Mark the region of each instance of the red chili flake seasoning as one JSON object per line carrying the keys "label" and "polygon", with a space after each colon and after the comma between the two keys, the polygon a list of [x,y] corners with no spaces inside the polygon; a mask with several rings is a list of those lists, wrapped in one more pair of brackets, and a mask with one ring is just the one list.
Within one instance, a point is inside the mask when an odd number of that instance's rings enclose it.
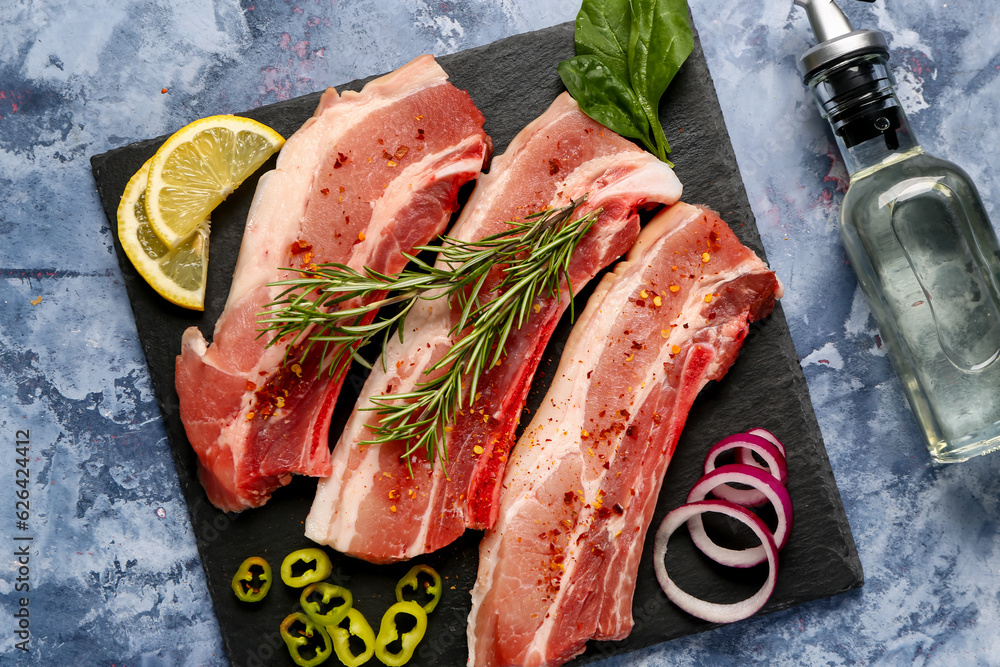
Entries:
{"label": "red chili flake seasoning", "polygon": [[329,190],[328,188],[324,188],[320,190],[320,191],[322,195],[329,195]]}
{"label": "red chili flake seasoning", "polygon": [[297,240],[291,244],[289,251],[291,255],[297,255],[308,251],[312,249],[312,245],[309,243],[300,239],[301,240]]}
{"label": "red chili flake seasoning", "polygon": [[421,141],[425,141],[425,132],[423,129],[417,128],[416,140]]}
{"label": "red chili flake seasoning", "polygon": [[560,170],[561,165],[558,160],[553,158],[549,160],[549,171],[550,175],[556,175]]}
{"label": "red chili flake seasoning", "polygon": [[338,157],[333,166],[334,169],[338,169],[342,167],[348,160],[348,156],[342,153],[338,153]]}
{"label": "red chili flake seasoning", "polygon": [[[303,369],[297,362],[288,366],[283,366],[260,387],[254,393],[257,414],[265,419],[273,415],[276,409],[284,407],[287,397],[296,391],[302,376]],[[293,354],[299,354],[300,347],[296,346],[290,349]]]}
{"label": "red chili flake seasoning", "polygon": [[571,505],[575,498],[575,494],[571,491],[567,491],[564,496],[564,503],[567,505]]}
{"label": "red chili flake seasoning", "polygon": [[400,145],[396,150],[393,155],[393,157],[397,162],[401,160],[409,152],[409,147],[405,145]]}

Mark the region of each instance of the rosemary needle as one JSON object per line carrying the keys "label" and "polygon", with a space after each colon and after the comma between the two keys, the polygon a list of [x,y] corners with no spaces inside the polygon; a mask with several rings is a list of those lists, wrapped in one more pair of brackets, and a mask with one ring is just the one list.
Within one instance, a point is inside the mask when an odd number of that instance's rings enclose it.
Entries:
{"label": "rosemary needle", "polygon": [[[471,243],[444,236],[441,245],[415,247],[416,252],[430,251],[438,256],[435,265],[407,254],[414,267],[390,276],[365,267],[364,274],[342,264],[324,264],[300,272],[300,277],[271,284],[287,288],[261,313],[262,333],[274,333],[269,345],[288,336],[291,340],[290,350],[301,342],[300,354],[304,357],[314,345],[321,345],[324,361],[321,368],[332,376],[345,371],[352,356],[368,367],[356,349],[395,325],[402,341],[406,316],[418,300],[449,298],[461,314],[449,334],[453,337],[466,332],[436,364],[424,371],[429,377],[408,392],[372,397],[370,407],[379,417],[378,425],[369,425],[373,437],[358,444],[370,445],[398,441],[407,443],[403,458],[423,448],[431,461],[436,453],[446,462],[445,433],[467,396],[474,398],[480,375],[501,360],[508,335],[524,324],[537,298],[560,297],[563,281],[573,294],[567,270],[573,253],[601,210],[572,221],[572,214],[585,199],[585,195],[566,206],[543,211],[511,224],[508,230]],[[396,314],[373,321],[378,309],[399,303]],[[505,267],[499,282],[487,285],[491,269],[499,264]]]}

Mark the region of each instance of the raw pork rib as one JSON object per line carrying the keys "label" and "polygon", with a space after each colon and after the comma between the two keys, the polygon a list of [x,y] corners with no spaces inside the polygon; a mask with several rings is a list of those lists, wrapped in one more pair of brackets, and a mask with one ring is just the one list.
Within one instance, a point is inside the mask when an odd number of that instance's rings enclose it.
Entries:
{"label": "raw pork rib", "polygon": [[[378,419],[374,412],[361,410],[373,395],[406,392],[425,379],[424,370],[439,360],[454,342],[449,333],[457,316],[442,300],[424,301],[407,317],[404,344],[394,337],[386,352],[386,364],[376,363],[342,436],[333,452],[333,475],[321,481],[305,527],[308,538],[373,562],[397,561],[448,545],[468,528],[486,528],[495,520],[503,471],[530,384],[547,341],[571,299],[565,290],[561,299],[540,297],[529,320],[507,340],[505,359],[481,377],[473,406],[458,417],[447,439],[448,457],[446,468],[428,462],[423,452],[411,456],[412,478],[401,455],[402,442],[371,446],[358,445],[372,434],[365,425]],[[578,247],[568,271],[575,292],[631,246],[639,231],[637,207],[676,202],[682,189],[670,167],[585,116],[567,93],[515,137],[507,151],[494,159],[489,174],[482,176],[450,235],[465,240],[477,240],[509,228],[507,222],[550,207],[556,207],[589,193],[577,216],[603,207],[603,212]]]}
{"label": "raw pork rib", "polygon": [[481,542],[479,568],[468,627],[469,664],[476,667],[560,665],[582,652],[588,639],[624,639],[632,629],[631,607],[641,550],[666,469],[694,399],[706,382],[721,378],[735,360],[751,321],[768,315],[783,289],[775,276],[712,211],[679,203],[659,215],[644,229],[630,255],[602,280],[570,336],[548,394],[511,454],[497,522]]}
{"label": "raw pork rib", "polygon": [[226,308],[216,324],[213,344],[209,347],[197,327],[186,330],[176,365],[176,387],[180,402],[180,412],[188,437],[199,458],[199,476],[213,505],[230,512],[261,505],[295,473],[318,476],[331,474],[328,438],[329,419],[343,380],[317,379],[318,354],[299,365],[283,364],[287,343],[265,348],[265,338],[258,339],[258,313],[281,291],[266,284],[295,274],[281,267],[306,267],[312,263],[339,262],[360,270],[364,265],[388,273],[400,271],[406,262],[402,254],[442,233],[455,208],[459,187],[478,176],[491,147],[482,127],[484,118],[466,93],[455,88],[431,56],[421,56],[397,71],[368,83],[360,93],[326,90],[314,115],[283,146],[275,169],[261,178],[252,204]]}

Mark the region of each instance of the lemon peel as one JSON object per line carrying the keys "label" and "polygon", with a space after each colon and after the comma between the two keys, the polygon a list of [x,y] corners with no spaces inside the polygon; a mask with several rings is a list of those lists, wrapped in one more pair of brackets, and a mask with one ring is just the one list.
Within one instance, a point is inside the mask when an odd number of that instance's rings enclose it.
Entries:
{"label": "lemon peel", "polygon": [[167,248],[151,229],[145,210],[145,194],[151,160],[146,162],[130,179],[123,194],[117,212],[118,238],[126,255],[142,278],[159,294],[172,303],[192,310],[203,310],[207,277],[209,229],[209,221],[207,217],[197,224],[193,231],[173,249]]}

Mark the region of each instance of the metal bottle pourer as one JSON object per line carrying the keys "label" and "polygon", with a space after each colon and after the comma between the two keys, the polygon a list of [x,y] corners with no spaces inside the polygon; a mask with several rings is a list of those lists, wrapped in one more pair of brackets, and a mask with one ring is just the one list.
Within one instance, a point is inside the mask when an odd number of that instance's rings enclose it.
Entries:
{"label": "metal bottle pourer", "polygon": [[899,146],[897,134],[902,122],[902,111],[894,94],[895,83],[887,63],[889,54],[887,42],[883,34],[875,30],[856,30],[834,0],[794,0],[795,4],[805,9],[819,43],[805,52],[798,62],[804,81],[812,90],[823,116],[830,122],[836,136],[849,148],[878,137],[884,138],[886,147],[893,150]]}
{"label": "metal bottle pourer", "polygon": [[[869,54],[881,54],[888,57],[888,47],[885,37],[881,32],[872,30],[855,30],[846,16],[834,0],[794,0],[794,4],[804,8],[819,43],[804,53],[799,60],[799,68],[806,83],[819,72],[833,67],[850,59]],[[874,2],[874,0],[861,0],[867,2]]]}

